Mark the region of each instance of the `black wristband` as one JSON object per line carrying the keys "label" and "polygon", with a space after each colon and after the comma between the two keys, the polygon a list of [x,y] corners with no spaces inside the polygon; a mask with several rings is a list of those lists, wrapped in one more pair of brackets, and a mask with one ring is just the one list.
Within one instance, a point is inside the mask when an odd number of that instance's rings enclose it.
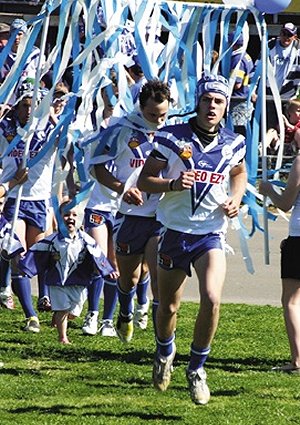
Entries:
{"label": "black wristband", "polygon": [[174,188],[176,180],[174,179],[173,179],[169,181],[169,189],[170,191],[174,191],[175,189]]}

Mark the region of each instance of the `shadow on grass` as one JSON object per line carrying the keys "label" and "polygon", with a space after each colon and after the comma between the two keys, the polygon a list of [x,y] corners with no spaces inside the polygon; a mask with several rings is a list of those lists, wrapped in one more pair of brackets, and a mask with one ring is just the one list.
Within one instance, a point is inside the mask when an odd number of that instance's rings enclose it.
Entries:
{"label": "shadow on grass", "polygon": [[[278,359],[266,358],[249,357],[241,358],[225,358],[209,357],[205,365],[206,370],[211,368],[225,371],[238,373],[251,370],[252,371],[259,371],[263,372],[268,371],[272,368]],[[175,366],[187,365],[189,362],[189,355],[181,355],[177,353],[174,363]],[[284,363],[285,359],[279,359],[280,362]]]}
{"label": "shadow on grass", "polygon": [[28,414],[33,413],[37,414],[50,415],[73,416],[78,416],[78,412],[75,410],[89,410],[81,414],[81,416],[90,417],[88,416],[111,417],[122,417],[120,418],[129,417],[134,417],[138,418],[142,420],[152,420],[179,421],[183,418],[178,415],[174,415],[158,413],[144,413],[140,411],[135,411],[115,413],[108,413],[105,407],[96,405],[71,406],[61,404],[59,405],[55,405],[51,407],[32,406],[30,407],[13,409],[7,410],[8,413],[13,414]]}

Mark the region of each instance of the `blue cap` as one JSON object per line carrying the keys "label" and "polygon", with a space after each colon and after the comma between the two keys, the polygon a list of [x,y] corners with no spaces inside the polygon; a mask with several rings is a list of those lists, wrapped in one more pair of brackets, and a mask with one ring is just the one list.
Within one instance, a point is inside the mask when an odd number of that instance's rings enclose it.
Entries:
{"label": "blue cap", "polygon": [[195,100],[195,105],[197,106],[200,99],[203,94],[210,92],[222,94],[226,98],[227,104],[229,100],[229,84],[227,79],[221,75],[206,75],[199,80],[196,87]]}
{"label": "blue cap", "polygon": [[24,19],[16,18],[15,21],[14,19],[10,25],[10,32],[12,32],[18,30],[18,32],[21,32],[26,33],[27,31],[27,26],[26,21],[22,20]]}

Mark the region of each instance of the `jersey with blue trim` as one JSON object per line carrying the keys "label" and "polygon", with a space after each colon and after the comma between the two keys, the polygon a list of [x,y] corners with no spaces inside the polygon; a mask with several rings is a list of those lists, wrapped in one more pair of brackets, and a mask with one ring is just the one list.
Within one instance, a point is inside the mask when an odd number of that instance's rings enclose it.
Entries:
{"label": "jersey with blue trim", "polygon": [[78,230],[74,238],[64,237],[61,233],[56,232],[33,245],[19,262],[19,268],[30,278],[40,273],[43,274],[46,284],[52,286],[69,286],[73,285],[80,286],[87,286],[91,284],[93,277],[100,275],[106,276],[113,272],[114,270],[101,250],[100,246],[84,231]]}
{"label": "jersey with blue trim", "polygon": [[[29,54],[26,60],[14,91],[14,93],[17,93],[18,89],[25,81],[29,81],[34,82],[39,64],[40,50],[37,46],[33,46],[32,50]],[[16,61],[18,52],[16,53],[11,51],[7,56],[5,61],[3,65],[0,69],[0,81],[3,82],[7,76]],[[15,94],[9,99],[8,103],[13,104],[15,101]],[[43,57],[42,64],[45,60],[44,55]]]}
{"label": "jersey with blue trim", "polygon": [[[41,159],[29,169],[28,176],[28,180],[22,185],[22,200],[41,200],[50,199],[52,186],[52,175],[56,150],[54,143]],[[1,176],[1,182],[7,182],[12,178],[22,162],[25,144],[23,140],[20,140],[7,155],[5,155],[2,161],[3,172]],[[18,131],[21,127],[15,115],[3,119],[0,123],[0,150],[1,156],[4,155]],[[30,159],[34,158],[44,147],[47,142],[50,133],[53,128],[53,124],[48,122],[44,130],[36,130],[34,133],[30,142],[28,157]],[[15,186],[9,193],[9,198],[16,198],[19,186]]]}
{"label": "jersey with blue trim", "polygon": [[[90,165],[103,164],[113,160],[114,168],[114,176],[123,183],[125,184],[125,191],[132,187],[136,187],[137,180],[143,166],[152,149],[153,145],[154,131],[148,130],[145,122],[142,117],[141,113],[134,112],[126,117],[122,117],[118,122],[110,126],[99,134],[99,143],[91,160]],[[156,215],[156,210],[160,194],[148,194],[142,191],[143,201],[143,205],[140,206],[130,205],[122,201],[118,210],[123,214],[152,217]]]}
{"label": "jersey with blue trim", "polygon": [[[268,44],[269,52],[269,58],[272,65],[274,74],[279,90],[281,99],[288,100],[297,96],[300,91],[300,40],[298,39],[294,40],[288,47],[281,46],[279,38],[269,40]],[[272,94],[268,80],[267,81],[267,95]]]}
{"label": "jersey with blue trim", "polygon": [[6,250],[6,254],[10,259],[21,253],[25,251],[19,239],[15,233],[13,235],[10,241],[11,229],[11,225],[5,218],[1,213],[0,215],[0,251]]}
{"label": "jersey with blue trim", "polygon": [[[87,208],[96,210],[101,211],[112,212],[114,215],[117,211],[118,207],[118,193],[114,191],[103,185],[96,180],[88,201],[86,207]],[[88,168],[91,156],[91,152],[93,151],[93,144],[94,136],[93,139],[87,141],[87,146],[83,148],[84,150],[84,162],[87,173],[88,173]],[[106,164],[107,169],[112,172],[114,171],[113,161]],[[100,127],[100,134],[104,129],[104,127]],[[96,138],[97,141],[97,135]]]}
{"label": "jersey with blue trim", "polygon": [[197,136],[192,130],[188,123],[165,127],[155,134],[155,149],[153,154],[155,158],[155,151],[159,152],[156,158],[166,162],[166,167],[162,172],[162,178],[177,179],[180,173],[189,170],[195,170],[195,183],[190,190],[166,192],[160,201],[157,212],[157,219],[165,226],[170,229],[186,233],[205,234],[212,232],[225,232],[227,227],[227,220],[221,206],[228,197],[228,187],[230,170],[242,162],[246,151],[244,136],[235,134],[229,129],[221,128],[218,134],[209,145],[203,147]]}

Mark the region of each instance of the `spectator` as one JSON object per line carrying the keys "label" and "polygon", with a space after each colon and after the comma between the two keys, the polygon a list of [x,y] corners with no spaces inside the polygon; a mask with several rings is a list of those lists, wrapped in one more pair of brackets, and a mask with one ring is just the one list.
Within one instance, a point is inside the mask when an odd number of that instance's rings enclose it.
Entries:
{"label": "spectator", "polygon": [[[279,37],[271,39],[268,43],[270,61],[273,67],[274,76],[278,87],[281,99],[284,103],[288,100],[296,98],[299,93],[300,87],[300,41],[297,36],[297,28],[294,24],[289,22],[283,25],[280,32]],[[272,98],[268,103],[267,111],[268,121],[267,128],[276,128],[278,123],[277,113]],[[272,95],[268,82],[267,95]]]}
{"label": "spectator", "polygon": [[285,189],[282,193],[278,193],[278,190],[274,189],[271,182],[261,181],[259,189],[260,193],[269,197],[275,206],[286,212],[292,209],[291,215],[289,221],[289,228],[288,237],[281,242],[281,270],[282,292],[281,302],[282,302],[286,331],[288,337],[291,357],[290,363],[274,367],[273,371],[289,373],[300,373],[300,269],[299,265],[300,219],[300,140],[300,134],[295,136],[294,142],[297,154],[294,160],[290,171]]}
{"label": "spectator", "polygon": [[252,102],[248,103],[247,100],[249,92],[249,84],[250,76],[253,70],[254,65],[252,59],[242,46],[244,41],[242,35],[234,42],[234,33],[231,33],[228,40],[230,44],[234,43],[232,49],[230,78],[234,79],[234,83],[229,110],[232,117],[235,132],[246,135],[246,125],[251,120],[253,109]]}
{"label": "spectator", "polygon": [[5,47],[8,41],[10,31],[10,27],[8,24],[4,23],[0,23],[0,51]]}
{"label": "spectator", "polygon": [[[283,116],[284,125],[285,129],[284,144],[283,155],[293,155],[294,146],[293,142],[295,137],[295,134],[300,132],[300,100],[296,99],[288,101],[285,105],[285,113]],[[279,129],[270,128],[267,132],[266,144],[269,148],[269,152],[274,154],[277,150],[279,146]]]}

